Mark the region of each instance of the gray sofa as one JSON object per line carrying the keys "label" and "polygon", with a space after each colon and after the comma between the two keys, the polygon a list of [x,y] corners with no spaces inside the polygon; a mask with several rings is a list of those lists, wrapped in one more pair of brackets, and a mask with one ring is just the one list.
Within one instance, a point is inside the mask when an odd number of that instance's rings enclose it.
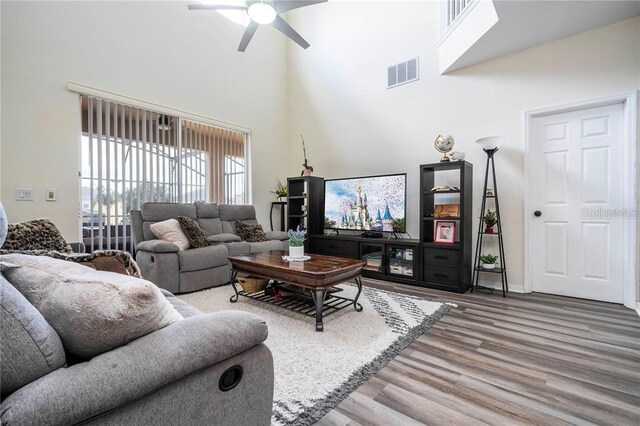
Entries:
{"label": "gray sofa", "polygon": [[[268,335],[265,322],[253,315],[234,311],[204,314],[167,292],[162,292],[185,319],[137,339],[123,346],[95,357],[88,361],[74,364],[66,358],[57,334],[33,305],[0,274],[1,323],[2,391],[0,423],[4,425],[200,425],[268,425],[271,419],[273,390],[273,360],[269,349],[262,343]],[[226,389],[234,382],[221,380],[226,370],[237,372],[242,371],[241,379],[233,389]]]}
{"label": "gray sofa", "polygon": [[[144,278],[173,293],[191,292],[228,283],[230,279],[231,271],[227,257],[274,250],[288,250],[288,234],[280,231],[266,231],[268,242],[252,242],[240,241],[235,229],[235,220],[251,224],[257,224],[255,209],[253,205],[218,205],[214,203],[145,203],[139,211],[131,211],[131,216],[136,247],[136,259]],[[181,251],[174,244],[157,239],[150,229],[151,224],[173,218],[184,216],[197,220],[202,230],[208,238],[210,246],[201,248],[193,248]]]}

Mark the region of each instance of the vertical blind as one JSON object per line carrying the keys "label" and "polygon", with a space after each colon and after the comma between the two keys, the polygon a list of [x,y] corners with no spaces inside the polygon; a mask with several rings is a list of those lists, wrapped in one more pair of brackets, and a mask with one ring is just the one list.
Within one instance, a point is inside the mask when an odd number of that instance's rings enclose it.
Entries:
{"label": "vertical blind", "polygon": [[[184,183],[187,190],[183,202],[192,202],[198,200],[195,195],[220,203],[231,204],[242,204],[246,203],[245,178],[245,134],[182,119],[182,146],[189,160],[185,162],[187,168],[196,172],[197,176],[190,176],[196,180],[188,180]],[[206,176],[210,177],[201,181],[198,176]]]}
{"label": "vertical blind", "polygon": [[82,114],[82,216],[83,238],[88,250],[107,249],[133,250],[129,211],[140,208],[144,202],[190,202],[205,201],[232,204],[246,204],[246,163],[245,134],[160,113],[89,96],[81,96]]}

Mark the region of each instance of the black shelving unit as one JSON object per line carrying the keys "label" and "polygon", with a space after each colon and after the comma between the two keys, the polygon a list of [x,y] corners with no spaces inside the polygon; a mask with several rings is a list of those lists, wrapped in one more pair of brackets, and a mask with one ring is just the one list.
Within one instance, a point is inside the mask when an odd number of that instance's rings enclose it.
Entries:
{"label": "black shelving unit", "polygon": [[308,235],[322,233],[324,224],[324,181],[323,177],[307,176],[301,177],[291,177],[287,179],[288,190],[287,207],[287,229],[296,229],[299,225],[301,229],[306,230]]}
{"label": "black shelving unit", "polygon": [[[471,291],[473,292],[474,288],[484,288],[479,286],[479,277],[480,273],[487,273],[500,274],[503,297],[506,297],[508,290],[508,283],[502,227],[500,212],[494,161],[494,156],[498,148],[484,150],[487,154],[487,159],[482,200],[480,222],[479,222],[473,272],[473,284]],[[484,269],[481,265],[480,258],[485,236],[494,236],[498,238],[499,260],[501,267],[497,267],[493,269]],[[483,231],[484,222],[483,218],[487,208],[487,201],[492,201],[495,207],[497,223],[497,231],[493,232],[487,232]],[[487,195],[489,179],[489,173],[492,177],[493,189],[493,195]],[[492,292],[494,289],[488,289]]]}
{"label": "black shelving unit", "polygon": [[[420,215],[421,219],[420,228],[420,239],[422,258],[420,285],[431,288],[463,293],[472,285],[472,215],[473,165],[465,161],[448,162],[420,165]],[[459,204],[459,214],[455,217],[438,218],[434,217],[435,205],[440,204],[439,199],[444,195],[454,196]],[[456,238],[453,244],[435,243],[434,232],[439,220],[456,222]],[[447,173],[447,177],[451,178],[455,176],[453,185],[459,188],[455,190],[437,191],[432,190],[439,182],[439,173]]]}

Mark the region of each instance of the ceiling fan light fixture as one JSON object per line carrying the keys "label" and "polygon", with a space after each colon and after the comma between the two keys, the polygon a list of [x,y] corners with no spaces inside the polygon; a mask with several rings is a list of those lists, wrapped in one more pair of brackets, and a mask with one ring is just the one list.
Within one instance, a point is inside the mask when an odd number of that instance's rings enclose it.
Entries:
{"label": "ceiling fan light fixture", "polygon": [[259,24],[267,25],[272,23],[275,19],[277,14],[275,9],[271,5],[261,2],[257,2],[250,5],[247,10],[247,13],[251,20]]}

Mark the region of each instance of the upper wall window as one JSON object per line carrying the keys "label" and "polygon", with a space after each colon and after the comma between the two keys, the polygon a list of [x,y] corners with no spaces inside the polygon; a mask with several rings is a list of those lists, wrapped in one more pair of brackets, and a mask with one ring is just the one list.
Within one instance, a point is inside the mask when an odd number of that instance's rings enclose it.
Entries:
{"label": "upper wall window", "polygon": [[[87,96],[82,96],[82,172],[82,222],[84,242],[89,250],[104,249],[132,250],[130,222],[130,211],[139,209],[144,202],[194,202],[199,201],[232,204],[248,204],[246,170],[246,138],[245,134],[174,116]],[[229,158],[235,158],[233,167],[228,164]]]}

